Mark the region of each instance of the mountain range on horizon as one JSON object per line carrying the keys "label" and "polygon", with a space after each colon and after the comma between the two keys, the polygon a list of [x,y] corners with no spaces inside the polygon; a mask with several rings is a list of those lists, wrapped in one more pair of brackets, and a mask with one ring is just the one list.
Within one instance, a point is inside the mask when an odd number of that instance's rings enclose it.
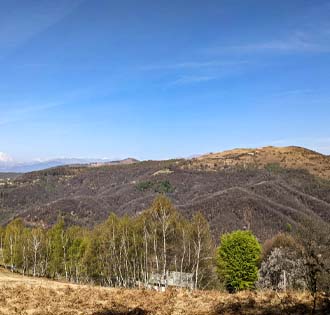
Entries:
{"label": "mountain range on horizon", "polygon": [[[100,158],[71,158],[63,157],[47,159],[43,160],[39,159],[28,161],[18,161],[13,158],[9,155],[3,152],[0,152],[0,173],[24,173],[43,170],[49,168],[60,166],[71,165],[79,165],[90,164],[94,165],[113,164],[117,164],[122,163],[126,164],[134,162],[138,162],[140,160],[130,157],[122,159]],[[246,152],[250,151],[250,158],[252,153],[259,150],[261,153],[263,149],[272,148],[281,148],[279,147],[270,146],[266,147],[262,147],[253,149],[245,148],[240,148],[229,150],[224,151],[217,153],[193,154],[187,157],[181,159],[192,160],[198,160],[199,158],[206,159],[214,159],[214,157],[227,156],[233,153]],[[308,149],[296,146],[289,146],[287,147],[281,147],[284,148],[301,148],[307,151],[314,152],[323,156],[329,156],[324,154]]]}
{"label": "mountain range on horizon", "polygon": [[250,226],[260,239],[265,239],[292,226],[293,228],[305,223],[306,219],[323,222],[330,225],[330,157],[301,147],[269,147],[254,149],[237,149],[216,153],[211,153],[187,159],[176,159],[160,161],[138,161],[131,158],[116,162],[63,165],[29,173],[0,176],[0,224],[5,224],[19,216],[29,225],[51,226],[61,214],[68,225],[93,226],[105,220],[112,211],[118,215],[137,215],[150,206],[154,198],[160,193],[166,194],[181,213],[188,218],[198,211],[202,212],[209,222],[214,236],[217,237],[221,233]]}
{"label": "mountain range on horizon", "polygon": [[41,170],[54,167],[68,165],[93,164],[97,164],[118,163],[132,158],[123,159],[97,158],[58,158],[42,160],[35,160],[23,162],[15,160],[5,153],[0,152],[0,172],[7,173],[24,173]]}

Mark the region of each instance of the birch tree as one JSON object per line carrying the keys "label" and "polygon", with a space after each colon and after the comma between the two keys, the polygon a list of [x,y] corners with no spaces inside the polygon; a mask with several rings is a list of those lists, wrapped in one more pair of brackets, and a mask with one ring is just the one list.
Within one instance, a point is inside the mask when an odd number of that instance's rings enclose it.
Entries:
{"label": "birch tree", "polygon": [[34,228],[31,230],[30,241],[32,249],[33,257],[33,269],[32,274],[35,278],[35,276],[40,274],[37,269],[38,263],[38,259],[41,260],[41,249],[43,236],[43,232],[41,228]]}
{"label": "birch tree", "polygon": [[[157,231],[159,228],[161,237],[160,242],[161,240],[162,255],[161,253],[162,261],[162,276],[165,281],[166,277],[168,262],[168,256],[167,258],[168,250],[168,239],[171,233],[173,233],[173,226],[175,219],[176,215],[175,210],[172,204],[168,198],[163,195],[161,195],[155,199],[153,203],[151,208],[150,213],[155,224],[154,238],[155,242],[154,247],[156,253],[157,251],[157,245],[156,241]],[[158,258],[156,254],[157,263],[158,265]]]}

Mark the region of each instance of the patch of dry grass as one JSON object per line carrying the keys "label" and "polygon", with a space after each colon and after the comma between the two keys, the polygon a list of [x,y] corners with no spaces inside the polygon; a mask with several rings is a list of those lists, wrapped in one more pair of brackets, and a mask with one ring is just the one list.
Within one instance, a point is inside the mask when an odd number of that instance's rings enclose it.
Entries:
{"label": "patch of dry grass", "polygon": [[[136,315],[155,314],[164,315],[171,314],[175,315],[184,314],[198,315],[239,314],[267,314],[271,315],[282,314],[310,314],[311,296],[307,293],[286,293],[264,292],[260,293],[250,292],[242,292],[232,295],[215,291],[199,291],[169,290],[164,293],[144,290],[105,288],[82,285],[76,285],[15,275],[5,271],[0,271],[0,315],[13,315],[17,314],[26,315],[127,315]],[[318,314],[326,314],[326,305],[323,305],[323,310]]]}

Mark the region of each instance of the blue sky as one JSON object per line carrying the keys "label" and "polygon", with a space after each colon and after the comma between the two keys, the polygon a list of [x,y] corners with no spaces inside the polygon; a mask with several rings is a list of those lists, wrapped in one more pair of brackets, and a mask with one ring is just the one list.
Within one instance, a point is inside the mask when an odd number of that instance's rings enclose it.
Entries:
{"label": "blue sky", "polygon": [[304,0],[277,1],[231,0],[198,1],[126,0],[117,1],[85,0],[30,1],[0,0],[0,150],[19,160],[44,159],[56,157],[94,157],[156,159],[186,156],[238,147],[256,147],[268,145],[302,145],[330,155],[330,1]]}

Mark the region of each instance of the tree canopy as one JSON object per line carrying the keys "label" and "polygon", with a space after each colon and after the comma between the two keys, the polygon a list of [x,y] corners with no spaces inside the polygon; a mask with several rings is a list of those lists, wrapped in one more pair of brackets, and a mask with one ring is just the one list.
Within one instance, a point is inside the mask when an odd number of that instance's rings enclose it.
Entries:
{"label": "tree canopy", "polygon": [[48,229],[25,227],[22,220],[18,219],[13,221],[0,231],[1,246],[0,251],[3,255],[0,262],[12,270],[35,276],[43,276],[58,279],[64,279],[74,282],[95,283],[108,286],[134,287],[148,284],[151,277],[155,275],[165,282],[170,271],[181,275],[185,273],[192,275],[192,286],[199,288],[207,286],[212,278],[212,262],[209,258],[215,248],[213,244],[208,223],[201,213],[196,214],[191,221],[181,215],[166,196],[160,194],[148,209],[136,216],[130,217],[126,215],[121,217],[111,213],[106,221],[92,229],[88,229],[76,226],[66,227],[63,218],[59,216],[57,223]]}
{"label": "tree canopy", "polygon": [[255,236],[249,231],[243,231],[240,230],[222,235],[217,252],[217,267],[219,275],[224,281],[226,286],[229,291],[235,291],[253,288],[255,283],[258,278],[258,263],[260,259],[261,251],[261,247]]}

